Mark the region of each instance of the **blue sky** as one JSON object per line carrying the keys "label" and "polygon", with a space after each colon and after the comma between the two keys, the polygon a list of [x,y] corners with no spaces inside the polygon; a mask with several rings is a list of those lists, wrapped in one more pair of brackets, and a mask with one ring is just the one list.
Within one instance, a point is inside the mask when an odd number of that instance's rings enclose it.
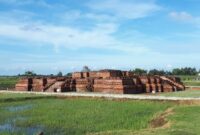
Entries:
{"label": "blue sky", "polygon": [[32,70],[38,73],[46,74],[55,73],[61,71],[65,73],[80,70],[84,65],[88,65],[91,69],[95,70],[108,68],[115,69],[121,69],[126,70],[138,67],[148,69],[155,68],[169,70],[173,68],[188,66],[200,68],[200,13],[200,0],[107,0],[18,0],[0,0],[0,67],[0,75],[7,75],[22,73],[27,70]]}

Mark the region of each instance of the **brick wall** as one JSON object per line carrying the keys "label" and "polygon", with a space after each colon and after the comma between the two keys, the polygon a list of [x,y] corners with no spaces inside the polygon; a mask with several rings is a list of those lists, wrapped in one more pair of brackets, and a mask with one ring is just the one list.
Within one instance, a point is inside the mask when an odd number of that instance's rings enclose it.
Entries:
{"label": "brick wall", "polygon": [[15,90],[18,91],[30,91],[32,87],[32,78],[23,78],[19,80],[19,81],[15,86]]}
{"label": "brick wall", "polygon": [[[61,77],[51,78],[32,78],[34,79],[28,78],[30,79],[26,78],[20,80],[16,85],[16,90],[28,91],[29,90],[37,91],[41,91],[48,86],[49,86],[53,89],[54,87],[58,87],[57,84],[62,90],[63,91],[67,91],[88,92],[113,93],[130,94],[142,93],[161,92],[169,92],[174,91],[178,88],[173,83],[165,80],[161,77],[157,76],[138,76],[134,75],[130,72],[126,71],[112,70],[100,70],[102,71],[86,72],[76,72],[72,74],[72,78]],[[173,81],[179,82],[181,81],[177,78],[173,77],[169,78]],[[57,85],[52,86],[55,82]],[[60,82],[58,81],[62,82],[64,83],[58,83]]]}
{"label": "brick wall", "polygon": [[109,93],[125,94],[142,93],[143,89],[142,91],[141,85],[134,85],[134,83],[132,79],[113,78],[108,78],[104,79],[95,79],[94,82],[94,92]]}
{"label": "brick wall", "polygon": [[39,91],[39,92],[43,91],[44,88],[47,83],[47,79],[45,78],[34,78],[33,80],[32,87],[32,91]]}
{"label": "brick wall", "polygon": [[72,74],[72,78],[83,78],[83,73],[81,72],[76,72]]}

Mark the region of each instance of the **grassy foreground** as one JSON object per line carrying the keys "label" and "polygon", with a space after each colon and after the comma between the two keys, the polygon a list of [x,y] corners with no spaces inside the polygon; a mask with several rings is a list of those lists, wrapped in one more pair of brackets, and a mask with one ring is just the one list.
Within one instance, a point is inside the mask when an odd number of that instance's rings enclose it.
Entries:
{"label": "grassy foreground", "polygon": [[174,97],[180,97],[195,98],[200,98],[200,90],[187,90],[183,91],[175,92],[162,93],[156,94],[159,96]]}
{"label": "grassy foreground", "polygon": [[183,82],[185,86],[200,86],[200,81],[185,81]]}
{"label": "grassy foreground", "polygon": [[[36,134],[42,131],[46,134],[71,134],[103,134],[109,134],[113,135],[118,134],[131,134],[136,135],[140,134],[151,135],[155,134],[166,135],[190,135],[188,134],[194,135],[200,132],[199,126],[200,116],[200,105],[180,105],[173,103],[165,102],[143,101],[115,101],[99,99],[79,98],[67,98],[61,99],[61,98],[21,94],[0,94],[0,134]],[[152,119],[154,123],[159,128],[152,127]],[[172,110],[165,114],[166,110]],[[158,118],[165,118],[163,119],[156,119]]]}

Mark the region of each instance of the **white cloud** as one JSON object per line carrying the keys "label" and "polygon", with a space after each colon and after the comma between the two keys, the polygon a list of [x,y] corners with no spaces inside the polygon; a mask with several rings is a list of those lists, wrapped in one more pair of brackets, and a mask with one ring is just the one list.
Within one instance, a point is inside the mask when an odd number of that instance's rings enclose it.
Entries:
{"label": "white cloud", "polygon": [[[46,22],[42,19],[38,20],[34,20],[34,16],[36,18],[40,15],[38,14],[19,10],[15,10],[5,13],[0,12],[0,36],[16,40],[19,42],[27,42],[33,44],[39,44],[50,45],[54,46],[55,51],[59,51],[60,47],[64,47],[68,48],[75,49],[86,47],[96,48],[113,49],[125,52],[132,53],[144,53],[149,51],[149,49],[138,43],[129,42],[121,41],[121,39],[116,38],[113,34],[117,33],[120,23],[116,23],[116,19],[123,18],[130,19],[134,19],[146,16],[160,8],[153,2],[143,2],[135,0],[134,1],[126,0],[128,1],[114,0],[109,0],[112,4],[109,6],[106,0],[101,1],[93,3],[92,8],[90,2],[89,7],[96,10],[98,12],[91,11],[84,12],[80,10],[69,10],[64,13],[60,13],[63,18],[56,23],[58,24],[53,24],[50,22]],[[87,30],[77,27],[66,25],[65,24],[59,25],[59,21],[63,20],[62,19],[71,20],[75,22],[76,20],[81,19],[90,19],[94,21],[89,30]],[[40,0],[36,1],[32,0],[13,0],[9,1],[1,0],[0,1],[1,2],[23,5],[37,3],[47,4],[44,0]],[[114,16],[106,13],[108,12],[106,11],[114,13]],[[107,12],[99,12],[104,10]],[[20,20],[20,16],[23,16]],[[57,15],[59,13],[54,13]],[[108,8],[108,10],[105,9]]]}
{"label": "white cloud", "polygon": [[172,19],[180,21],[190,21],[194,19],[193,16],[186,12],[170,12],[169,15]]}
{"label": "white cloud", "polygon": [[33,0],[0,0],[0,3],[11,4],[15,3],[16,4],[25,4],[29,3],[31,3],[29,2]]}
{"label": "white cloud", "polygon": [[43,0],[0,0],[0,4],[1,3],[17,6],[21,6],[30,5],[30,4],[44,7],[49,7],[49,8],[53,6],[49,4]]}
{"label": "white cloud", "polygon": [[[106,68],[116,66],[114,67],[123,68],[128,66],[143,67],[148,66],[153,68],[162,66],[170,68],[172,64],[173,67],[186,64],[195,61],[199,61],[198,49],[196,49],[198,55],[193,55],[195,51],[189,51],[190,45],[194,46],[194,42],[186,42],[188,48],[184,49],[182,42],[175,40],[170,40],[162,36],[158,35],[141,33],[130,28],[130,29],[124,31],[120,31],[121,20],[136,19],[148,16],[161,9],[155,2],[154,0],[104,0],[100,1],[94,1],[87,5],[90,8],[86,10],[76,9],[70,9],[65,7],[60,10],[56,5],[51,13],[54,16],[48,16],[45,14],[36,12],[32,13],[27,11],[16,10],[8,10],[3,13],[0,11],[0,46],[4,46],[10,44],[18,46],[20,45],[30,45],[30,48],[40,48],[36,45],[43,45],[46,47],[54,47],[56,52],[63,49],[59,54],[64,56],[62,58],[58,57],[53,53],[47,54],[28,56],[28,52],[19,51],[9,55],[5,52],[6,55],[2,54],[3,50],[2,51],[0,59],[5,61],[9,64],[1,64],[0,68],[17,67],[16,72],[19,72],[18,69],[24,67],[27,69],[42,69],[45,73],[49,67],[57,67],[64,70],[68,67],[74,66],[79,68],[86,64],[90,66]],[[193,23],[197,25],[200,19],[191,15],[186,12],[170,12],[170,17],[176,20],[184,21]],[[20,5],[33,4],[34,0],[0,0],[0,4],[3,1],[12,4]],[[95,48],[93,53],[91,54],[86,51],[87,47],[91,52],[91,48]],[[181,51],[182,50],[187,51],[190,56],[185,57],[185,52]],[[80,56],[81,51],[78,51],[84,48],[84,53]],[[178,43],[181,45],[179,49],[175,49]],[[99,53],[105,49],[106,55]],[[71,20],[73,23],[68,23],[63,20]],[[45,4],[43,0],[39,0],[41,5]],[[73,52],[73,56],[69,55],[67,51]],[[85,28],[89,24],[89,29]],[[97,52],[97,51],[100,47],[101,51]],[[66,49],[66,54],[62,54]],[[198,40],[197,35],[193,34]],[[18,55],[24,53],[21,57]],[[170,35],[174,38],[174,34]],[[5,40],[5,44],[1,42]],[[166,63],[170,63],[167,66]],[[41,56],[46,56],[45,58]]]}
{"label": "white cloud", "polygon": [[67,22],[71,22],[79,20],[87,20],[93,23],[100,22],[107,22],[118,23],[119,25],[119,21],[129,19],[136,19],[145,17],[150,15],[156,11],[158,11],[162,8],[156,4],[153,0],[141,0],[143,1],[135,0],[108,0],[110,1],[104,0],[100,0],[102,1],[90,1],[85,4],[86,8],[89,8],[85,11],[83,11],[76,9],[65,11],[65,13],[58,14],[58,16]]}
{"label": "white cloud", "polygon": [[24,42],[30,42],[30,43],[50,45],[54,46],[56,51],[59,50],[60,47],[64,47],[73,49],[85,47],[98,48],[113,49],[122,51],[126,52],[143,53],[149,51],[148,49],[142,46],[136,46],[133,44],[126,43],[116,39],[111,35],[116,32],[118,26],[114,24],[99,24],[91,30],[88,31],[76,29],[71,27],[65,26],[59,26],[44,24],[46,25],[40,24],[36,24],[32,25],[30,24],[16,23],[14,24],[0,24],[0,36],[3,37],[7,37],[13,39],[20,40]]}
{"label": "white cloud", "polygon": [[102,22],[112,20],[113,22],[115,18],[109,15],[103,14],[98,14],[90,12],[84,13],[83,13],[79,10],[70,10],[66,12],[65,13],[60,15],[62,18],[63,19],[69,21],[73,21],[81,19],[90,19],[96,21]]}
{"label": "white cloud", "polygon": [[156,11],[160,10],[162,8],[160,7],[154,3],[154,1],[149,0],[151,1],[142,0],[144,1],[134,0],[108,0],[110,1],[104,0],[100,0],[102,1],[94,1],[89,3],[88,6],[95,11],[103,13],[112,15],[118,18],[135,19],[142,18],[147,16]]}
{"label": "white cloud", "polygon": [[[71,18],[74,21],[81,18],[84,19],[92,19],[96,21],[91,25],[89,31],[78,27],[71,26],[66,24],[59,25],[59,20],[57,20],[57,24],[53,24],[42,19],[38,20],[33,18],[37,18],[40,14],[19,10],[14,10],[7,12],[0,12],[0,38],[7,38],[11,39],[11,40],[7,42],[12,42],[13,39],[16,40],[16,46],[20,42],[23,44],[29,44],[50,45],[54,47],[55,51],[59,51],[60,47],[64,47],[72,49],[76,49],[86,47],[96,48],[113,49],[120,51],[132,53],[143,53],[149,51],[149,49],[143,46],[139,46],[138,44],[134,43],[128,43],[116,38],[113,34],[117,32],[120,24],[112,21],[106,21],[114,19],[109,15],[103,13],[87,12],[86,13],[77,10],[73,10],[65,12],[65,16],[67,20]],[[20,0],[12,0],[11,3],[17,2]],[[34,2],[31,0],[29,0],[29,2]],[[0,0],[1,3],[4,0]],[[20,16],[24,16],[21,18],[20,20]],[[20,1],[23,2],[24,0]]]}
{"label": "white cloud", "polygon": [[60,15],[63,19],[68,20],[72,20],[72,21],[82,18],[82,16],[81,11],[77,10],[71,10],[69,11],[68,11]]}
{"label": "white cloud", "polygon": [[166,66],[168,69],[172,69],[173,66],[171,64],[167,64]]}
{"label": "white cloud", "polygon": [[84,17],[87,18],[99,21],[113,21],[116,19],[114,17],[104,14],[100,14],[90,13],[86,13]]}
{"label": "white cloud", "polygon": [[174,12],[171,12],[169,13],[169,17],[176,21],[184,22],[192,24],[195,26],[199,27],[200,29],[200,17],[198,16],[194,16],[189,13],[184,11],[180,12],[172,11]]}
{"label": "white cloud", "polygon": [[10,12],[6,11],[1,11],[0,14],[0,22],[7,24],[7,23],[19,21],[24,21],[28,22],[28,21],[32,20],[32,18],[37,16],[38,15],[32,12],[26,11],[15,9],[12,10],[8,11]]}

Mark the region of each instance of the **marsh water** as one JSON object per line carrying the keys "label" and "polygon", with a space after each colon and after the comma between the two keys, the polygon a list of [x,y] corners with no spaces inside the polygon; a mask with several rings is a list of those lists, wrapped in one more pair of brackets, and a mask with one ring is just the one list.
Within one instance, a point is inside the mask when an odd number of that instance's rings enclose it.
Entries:
{"label": "marsh water", "polygon": [[[15,122],[18,121],[26,121],[28,118],[20,116],[17,117],[8,119],[7,119],[5,123],[4,124],[0,124],[0,133],[21,133],[30,135],[39,133],[39,132],[43,131],[43,127],[39,126],[35,127],[22,127],[16,126]],[[32,108],[34,106],[29,104],[30,105],[25,105],[11,106],[4,108],[10,112],[16,112],[28,110]]]}
{"label": "marsh water", "polygon": [[14,106],[10,106],[6,108],[8,111],[13,112],[22,111],[30,109],[34,106],[32,105],[28,104],[30,105],[26,105]]}

